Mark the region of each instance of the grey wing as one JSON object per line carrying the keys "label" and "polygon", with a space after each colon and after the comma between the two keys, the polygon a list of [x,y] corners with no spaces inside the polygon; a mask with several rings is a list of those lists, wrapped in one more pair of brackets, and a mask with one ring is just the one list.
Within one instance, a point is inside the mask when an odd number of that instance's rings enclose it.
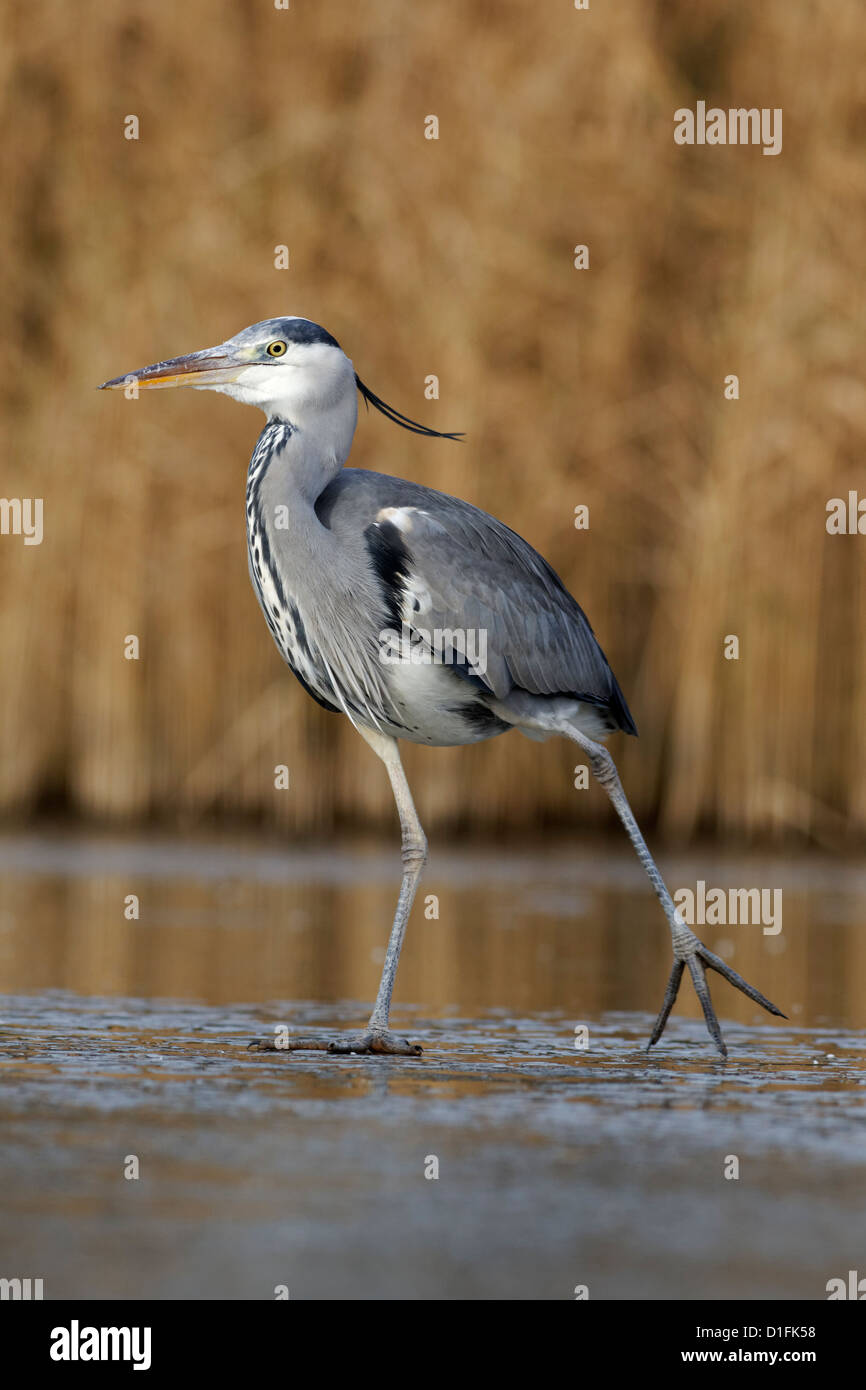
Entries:
{"label": "grey wing", "polygon": [[610,727],[636,734],[636,728],[618,684],[584,613],[547,562],[519,535],[480,509],[442,493],[381,475],[350,470],[341,477],[358,498],[367,492],[367,507],[362,507],[366,545],[389,600],[391,613],[430,639],[434,633],[474,633],[475,655],[484,643],[484,665],[453,663],[458,673],[484,686],[500,701],[517,689],[541,696],[571,696],[605,711]]}

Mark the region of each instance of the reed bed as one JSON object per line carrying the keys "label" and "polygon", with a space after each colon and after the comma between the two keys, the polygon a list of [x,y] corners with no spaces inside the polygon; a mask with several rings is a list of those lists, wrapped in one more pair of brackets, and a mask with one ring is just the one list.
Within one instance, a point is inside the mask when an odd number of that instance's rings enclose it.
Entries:
{"label": "reed bed", "polygon": [[[212,344],[263,317],[299,312],[328,326],[375,390],[410,415],[468,435],[463,446],[413,438],[362,412],[352,462],[452,490],[501,516],[547,555],[586,609],[627,695],[642,737],[611,744],[638,814],[673,839],[709,833],[731,841],[859,842],[866,824],[866,538],[826,534],[826,500],[864,485],[864,257],[866,82],[860,61],[866,26],[859,0],[748,3],[629,0],[593,5],[375,0],[367,4],[165,3],[44,0],[38,17],[12,6],[3,11],[2,279],[3,496],[44,498],[44,543],[0,536],[0,810],[12,820],[57,810],[104,822],[246,819],[300,833],[392,823],[389,785],[350,726],[317,708],[283,670],[247,582],[243,504],[245,468],[260,418],[220,397],[169,392],[130,402],[92,390],[100,380],[167,355]],[[599,798],[572,788],[573,749],[509,736],[471,750],[407,750],[408,769],[427,828],[462,832],[590,825],[606,814]],[[698,102],[784,109],[784,151],[675,145],[673,111]],[[274,790],[274,765],[290,766],[290,791]],[[126,635],[140,637],[141,660],[124,660]],[[590,269],[573,268],[574,245],[590,247]],[[574,529],[575,505],[589,505],[590,529]],[[739,376],[740,400],[725,400],[724,378]],[[274,247],[289,246],[289,270],[274,268]],[[740,660],[724,659],[727,635],[739,637]],[[139,140],[123,138],[127,115],[139,117]],[[423,138],[429,114],[439,117],[439,140]],[[423,396],[428,375],[439,376],[439,400]]]}

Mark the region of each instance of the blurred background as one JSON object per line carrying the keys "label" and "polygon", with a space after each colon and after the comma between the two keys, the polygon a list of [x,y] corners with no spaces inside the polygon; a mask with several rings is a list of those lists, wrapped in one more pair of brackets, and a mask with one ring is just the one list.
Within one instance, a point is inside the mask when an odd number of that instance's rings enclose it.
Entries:
{"label": "blurred background", "polygon": [[[414,438],[363,412],[351,461],[452,491],[501,517],[543,551],[585,608],[628,698],[642,737],[611,744],[639,819],[681,844],[702,832],[728,844],[861,842],[866,821],[866,577],[861,538],[826,535],[826,501],[861,485],[864,431],[862,226],[866,203],[866,81],[858,64],[840,62],[864,37],[858,0],[820,0],[813,5],[631,0],[582,12],[560,3],[302,4],[280,12],[267,0],[190,0],[182,7],[45,0],[37,26],[16,6],[2,13],[3,122],[3,495],[44,498],[43,545],[0,537],[0,808],[9,824],[59,814],[95,824],[271,824],[293,836],[394,826],[388,782],[348,723],[318,709],[283,668],[248,584],[243,503],[246,465],[262,419],[222,397],[173,392],[132,401],[95,394],[97,382],[162,357],[209,345],[264,317],[297,312],[327,326],[374,390],[412,417],[468,435],[463,446]],[[601,823],[604,799],[573,790],[574,750],[510,736],[470,750],[407,750],[407,767],[428,832],[492,832]],[[698,101],[784,109],[784,152],[771,159],[755,147],[678,147],[672,113]],[[290,766],[292,791],[274,791],[275,764]],[[125,635],[139,635],[141,660],[124,660]],[[724,660],[723,639],[739,636],[740,661]],[[727,374],[740,376],[740,400],[724,400]],[[589,246],[590,269],[573,268],[575,245]],[[573,527],[576,505],[589,506],[589,530]],[[439,117],[439,140],[424,139],[426,116]],[[140,139],[124,139],[126,116],[138,116]],[[277,246],[289,246],[289,270],[274,268]],[[424,399],[429,374],[439,377],[440,399]]]}

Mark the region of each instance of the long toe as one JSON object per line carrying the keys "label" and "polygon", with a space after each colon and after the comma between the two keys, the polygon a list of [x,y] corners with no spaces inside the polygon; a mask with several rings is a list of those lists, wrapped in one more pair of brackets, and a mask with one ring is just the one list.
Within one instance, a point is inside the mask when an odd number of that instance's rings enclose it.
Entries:
{"label": "long toe", "polygon": [[722,1058],[727,1058],[727,1050],[712,1003],[703,965],[699,956],[695,955],[688,958],[688,965],[694,988],[702,1008],[707,1028]]}
{"label": "long toe", "polygon": [[648,1043],[648,1050],[660,1039],[677,996],[686,964],[701,1006],[708,1031],[722,1057],[727,1057],[727,1050],[712,1002],[705,972],[705,968],[715,971],[741,992],[775,1016],[786,1018],[783,1012],[696,938],[694,938],[694,949],[689,956],[675,959],[668,982],[662,1005]]}
{"label": "long toe", "polygon": [[707,967],[717,972],[732,985],[773,1015],[783,1018],[787,1017],[782,1011],[722,960],[701,943],[696,953]]}
{"label": "long toe", "polygon": [[684,962],[675,959],[671,972],[662,1005],[647,1046],[647,1051],[656,1044],[662,1035],[672,1008],[677,996],[684,969]]}
{"label": "long toe", "polygon": [[308,1051],[329,1051],[333,1040],[328,1037],[287,1035],[284,1031],[277,1031],[274,1035],[253,1039],[248,1046],[248,1050],[282,1052],[303,1050]]}

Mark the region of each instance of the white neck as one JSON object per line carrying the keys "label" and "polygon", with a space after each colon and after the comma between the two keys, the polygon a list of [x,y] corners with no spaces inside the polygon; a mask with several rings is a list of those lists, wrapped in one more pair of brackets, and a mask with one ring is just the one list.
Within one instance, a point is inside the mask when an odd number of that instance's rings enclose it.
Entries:
{"label": "white neck", "polygon": [[315,353],[319,358],[314,371],[289,364],[272,367],[255,365],[242,372],[234,382],[218,388],[239,401],[259,406],[269,421],[282,421],[291,427],[291,433],[281,451],[283,464],[290,469],[292,488],[314,499],[331,478],[337,475],[348,458],[356,426],[358,405],[353,365],[341,351],[328,347],[323,353],[314,348],[306,350],[305,362]]}

